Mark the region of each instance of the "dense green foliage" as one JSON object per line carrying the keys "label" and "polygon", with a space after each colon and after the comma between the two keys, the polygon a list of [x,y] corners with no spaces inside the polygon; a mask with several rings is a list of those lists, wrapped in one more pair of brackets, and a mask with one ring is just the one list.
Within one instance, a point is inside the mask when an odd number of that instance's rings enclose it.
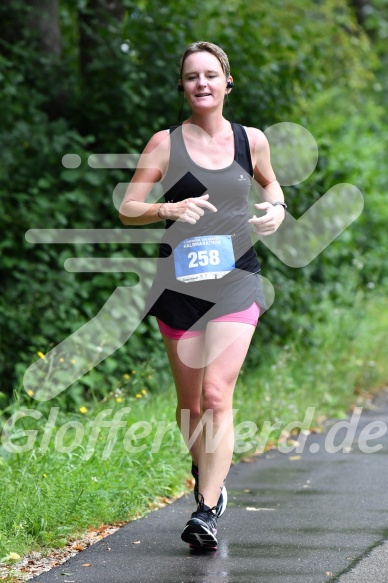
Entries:
{"label": "dense green foliage", "polygon": [[[382,70],[384,29],[377,16],[386,12],[383,2],[375,1],[368,20],[360,26],[353,11],[344,0],[317,2],[312,0],[251,3],[225,0],[221,15],[218,3],[198,1],[194,8],[179,0],[166,4],[156,0],[116,2],[116,13],[102,0],[60,1],[57,37],[43,43],[36,2],[28,5],[20,0],[0,7],[1,37],[0,72],[1,80],[0,143],[2,162],[0,169],[2,301],[0,305],[1,343],[0,347],[1,391],[6,396],[19,386],[26,366],[97,314],[117,286],[131,283],[131,275],[106,273],[76,274],[64,271],[63,264],[68,257],[101,257],[150,256],[156,252],[151,246],[105,245],[33,245],[26,242],[25,233],[30,228],[120,228],[111,195],[117,183],[130,180],[130,170],[98,170],[87,165],[88,156],[93,153],[138,152],[155,130],[175,124],[181,99],[176,92],[178,56],[188,42],[202,38],[221,44],[230,57],[235,84],[231,99],[237,120],[263,129],[282,120],[300,123],[313,132],[320,149],[319,166],[307,182],[284,189],[291,213],[298,217],[336,182],[354,182],[363,192],[366,203],[364,215],[315,261],[301,270],[287,268],[262,245],[257,248],[265,266],[263,272],[275,286],[277,300],[265,321],[261,339],[282,343],[293,333],[295,316],[305,331],[305,342],[312,342],[308,332],[316,318],[324,317],[324,299],[351,304],[356,291],[386,284],[387,271],[384,193],[388,182],[382,170],[387,137],[381,108],[384,104]],[[123,374],[147,361],[162,371],[165,364],[154,323],[146,321],[139,328],[136,337],[95,369],[93,382],[87,375],[72,393],[74,399],[92,386],[101,396],[118,384]],[[60,161],[66,153],[77,153],[83,162],[79,168],[65,169]],[[250,362],[258,362],[260,345],[251,347]]]}
{"label": "dense green foliage", "polygon": [[[117,184],[129,182],[133,169],[97,169],[88,164],[90,154],[140,152],[154,131],[176,124],[181,98],[176,91],[178,55],[193,40],[209,40],[221,45],[229,55],[235,84],[230,100],[237,121],[264,129],[283,121],[299,123],[312,133],[319,147],[318,167],[303,183],[283,187],[290,212],[297,219],[336,183],[354,183],[364,194],[365,206],[361,217],[307,266],[297,270],[286,266],[262,243],[256,244],[265,275],[275,287],[276,302],[262,319],[240,378],[234,404],[238,411],[236,422],[251,420],[261,427],[265,420],[283,425],[304,417],[306,406],[316,407],[315,416],[343,416],[350,403],[362,403],[363,391],[377,389],[386,381],[387,301],[379,297],[388,284],[387,177],[385,170],[388,133],[384,112],[387,105],[387,63],[388,9],[386,0],[275,0],[252,3],[233,0],[219,2],[199,0],[192,6],[181,0],[29,0],[3,0],[0,7],[0,198],[1,202],[0,401],[1,430],[0,467],[3,495],[0,499],[0,560],[8,560],[10,553],[63,544],[91,525],[143,515],[157,496],[173,496],[182,490],[183,477],[189,470],[188,453],[179,450],[180,436],[174,420],[175,397],[166,358],[154,319],[144,320],[131,340],[52,401],[38,402],[21,387],[25,368],[40,356],[50,376],[52,363],[44,354],[97,314],[117,286],[133,286],[137,276],[130,273],[72,273],[63,268],[70,257],[154,257],[157,246],[118,244],[31,244],[24,237],[28,229],[122,229],[112,198]],[[122,411],[131,408],[115,440],[105,426],[90,456],[85,455],[96,417],[101,413]],[[133,443],[147,446],[137,454],[120,447],[126,429],[144,421],[154,429],[148,438],[139,434]],[[158,423],[173,425],[156,452],[150,446]],[[65,168],[61,159],[68,153],[80,156],[80,167]],[[19,419],[12,429],[8,420],[25,410],[38,416]],[[260,451],[265,444],[259,440],[247,445],[246,452]],[[7,440],[21,449],[31,437],[36,443],[22,452],[7,445]],[[59,413],[53,427],[46,423],[53,411]],[[113,448],[109,459],[102,458],[106,445]],[[83,440],[77,445],[76,434],[81,427]]]}

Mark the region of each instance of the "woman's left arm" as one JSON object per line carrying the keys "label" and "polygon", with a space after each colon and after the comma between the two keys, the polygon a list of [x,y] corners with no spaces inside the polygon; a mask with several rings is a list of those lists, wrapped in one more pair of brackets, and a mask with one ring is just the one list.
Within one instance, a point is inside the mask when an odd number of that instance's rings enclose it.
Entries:
{"label": "woman's left arm", "polygon": [[264,133],[255,128],[246,128],[247,133],[250,145],[254,172],[254,178],[261,187],[261,191],[263,195],[264,202],[254,205],[258,210],[264,212],[264,216],[259,217],[253,216],[248,222],[252,224],[255,232],[261,236],[266,236],[272,234],[278,229],[285,217],[285,208],[280,205],[274,205],[273,203],[284,202],[284,196],[280,185],[277,180],[271,164],[269,143]]}

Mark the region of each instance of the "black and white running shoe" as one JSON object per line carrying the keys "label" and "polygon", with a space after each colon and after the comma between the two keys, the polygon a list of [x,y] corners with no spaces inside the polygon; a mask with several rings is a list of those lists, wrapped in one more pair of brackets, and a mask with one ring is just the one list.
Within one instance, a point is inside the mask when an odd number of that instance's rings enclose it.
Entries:
{"label": "black and white running shoe", "polygon": [[217,534],[217,522],[216,507],[211,508],[204,504],[203,496],[199,493],[198,494],[200,501],[198,505],[198,509],[192,514],[191,518],[187,523],[182,533],[181,538],[184,542],[188,543],[192,549],[211,550],[216,550],[218,543],[216,536]]}
{"label": "black and white running shoe", "polygon": [[[227,504],[228,497],[227,496],[227,491],[225,485],[222,488],[220,496],[216,506],[216,511],[217,517],[221,517],[225,511]],[[198,468],[193,462],[191,471],[195,481],[194,488],[194,495],[196,503],[199,504],[199,500],[198,496],[199,490],[198,491],[199,485],[199,477]]]}

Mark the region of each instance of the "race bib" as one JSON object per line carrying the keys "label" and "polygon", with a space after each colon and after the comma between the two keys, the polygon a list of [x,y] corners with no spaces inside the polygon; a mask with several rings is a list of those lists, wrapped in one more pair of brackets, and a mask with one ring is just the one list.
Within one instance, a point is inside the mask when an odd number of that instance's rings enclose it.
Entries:
{"label": "race bib", "polygon": [[231,271],[235,266],[235,260],[232,242],[232,237],[229,235],[216,235],[190,238],[183,241],[174,249],[174,260],[176,276],[177,280],[184,282],[190,282],[211,279],[217,279],[221,278]]}

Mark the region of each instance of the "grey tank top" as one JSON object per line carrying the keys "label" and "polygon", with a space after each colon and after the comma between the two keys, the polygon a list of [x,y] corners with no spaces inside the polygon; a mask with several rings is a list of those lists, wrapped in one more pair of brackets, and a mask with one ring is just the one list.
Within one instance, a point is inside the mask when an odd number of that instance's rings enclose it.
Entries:
{"label": "grey tank top", "polygon": [[[217,208],[217,214],[207,210],[195,225],[178,221],[166,221],[166,229],[159,251],[160,258],[156,278],[152,287],[149,299],[149,314],[157,316],[168,325],[180,329],[196,328],[195,323],[208,312],[211,319],[230,313],[247,309],[255,301],[263,308],[266,308],[259,277],[260,266],[255,251],[252,247],[248,219],[248,197],[252,183],[253,171],[248,138],[243,125],[232,123],[234,136],[235,152],[234,159],[231,165],[223,169],[211,170],[199,166],[190,158],[182,134],[182,126],[170,127],[171,143],[169,166],[162,183],[165,202],[175,202],[208,193],[210,202]],[[231,235],[235,259],[235,269],[220,279],[188,283],[179,282],[176,278],[172,250],[185,239],[208,235]],[[204,328],[202,320],[197,329]]]}

